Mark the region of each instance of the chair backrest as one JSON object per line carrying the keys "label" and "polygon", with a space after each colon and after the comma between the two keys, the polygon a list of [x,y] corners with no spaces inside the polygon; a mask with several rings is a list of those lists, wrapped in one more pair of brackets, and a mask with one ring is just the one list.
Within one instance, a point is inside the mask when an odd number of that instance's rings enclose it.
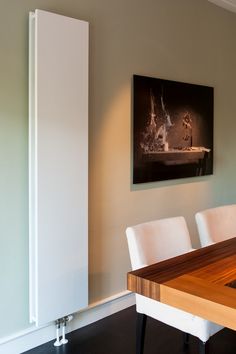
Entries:
{"label": "chair backrest", "polygon": [[126,228],[126,232],[132,268],[133,270],[148,265],[173,257],[181,254],[186,253],[192,249],[192,247],[188,229],[184,217],[180,216],[181,217],[176,217],[161,219]]}
{"label": "chair backrest", "polygon": [[207,246],[214,243],[228,239],[236,236],[236,204],[228,205],[207,209],[203,211],[196,213],[195,217],[197,225],[200,241],[202,247]]}

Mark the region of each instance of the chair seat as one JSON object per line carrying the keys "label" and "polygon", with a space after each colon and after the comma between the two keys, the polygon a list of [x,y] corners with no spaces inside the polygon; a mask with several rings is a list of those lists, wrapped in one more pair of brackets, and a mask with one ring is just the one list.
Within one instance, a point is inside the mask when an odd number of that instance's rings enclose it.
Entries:
{"label": "chair seat", "polygon": [[200,317],[196,316],[184,311],[178,309],[155,300],[136,294],[136,306],[137,312],[144,314],[155,319],[173,327],[197,337],[205,343],[210,337],[223,328],[223,327],[217,324],[211,322]]}
{"label": "chair seat", "polygon": [[[126,232],[131,262],[133,270],[183,254],[192,250],[192,246],[190,237],[186,222],[183,216],[179,216],[151,221],[127,228]],[[214,334],[223,328],[223,327],[199,317],[152,299],[136,294],[136,308],[139,315],[137,318],[136,336],[137,336],[136,354],[143,354],[146,316],[152,317],[157,320],[180,330],[188,334],[195,336],[200,339],[200,346],[199,353],[205,353],[206,348],[204,343]]]}

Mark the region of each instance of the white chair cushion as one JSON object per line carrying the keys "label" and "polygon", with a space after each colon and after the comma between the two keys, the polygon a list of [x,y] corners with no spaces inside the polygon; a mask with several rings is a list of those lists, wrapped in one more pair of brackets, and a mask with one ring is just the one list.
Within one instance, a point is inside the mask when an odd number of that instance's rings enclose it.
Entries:
{"label": "white chair cushion", "polygon": [[214,243],[228,239],[236,236],[236,204],[231,205],[227,205],[209,209],[196,213],[195,217],[199,234],[200,241],[203,248],[204,247],[210,245]]}
{"label": "white chair cushion", "polygon": [[137,225],[132,227],[128,227],[126,231],[130,255],[132,267],[132,269],[136,269],[154,263],[188,252],[192,247],[189,234],[185,220],[183,217],[173,217],[149,222]]}
{"label": "white chair cushion", "polygon": [[137,312],[144,314],[162,322],[173,327],[197,337],[204,342],[205,342],[214,334],[224,327],[186,312],[173,307],[148,298],[141,295],[136,294],[136,308]]}

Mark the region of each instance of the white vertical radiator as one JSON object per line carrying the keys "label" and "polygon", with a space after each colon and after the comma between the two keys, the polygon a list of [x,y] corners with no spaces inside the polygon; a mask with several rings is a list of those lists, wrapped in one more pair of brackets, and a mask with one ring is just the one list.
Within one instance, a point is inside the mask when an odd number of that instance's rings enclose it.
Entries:
{"label": "white vertical radiator", "polygon": [[88,23],[78,20],[40,10],[30,13],[29,74],[29,208],[30,260],[30,319],[38,325],[44,324],[75,312],[87,306],[88,302]]}

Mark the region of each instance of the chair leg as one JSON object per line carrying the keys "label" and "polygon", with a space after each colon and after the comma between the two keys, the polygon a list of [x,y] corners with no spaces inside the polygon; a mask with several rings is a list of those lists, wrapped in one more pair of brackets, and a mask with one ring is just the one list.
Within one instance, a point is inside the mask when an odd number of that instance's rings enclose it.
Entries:
{"label": "chair leg", "polygon": [[136,332],[136,354],[143,354],[144,347],[144,343],[146,324],[147,317],[145,314],[137,313]]}
{"label": "chair leg", "polygon": [[188,348],[189,344],[189,333],[187,333],[183,332],[183,345],[184,351]]}
{"label": "chair leg", "polygon": [[200,340],[199,341],[199,354],[207,354],[209,351],[209,341],[205,342],[204,342]]}

